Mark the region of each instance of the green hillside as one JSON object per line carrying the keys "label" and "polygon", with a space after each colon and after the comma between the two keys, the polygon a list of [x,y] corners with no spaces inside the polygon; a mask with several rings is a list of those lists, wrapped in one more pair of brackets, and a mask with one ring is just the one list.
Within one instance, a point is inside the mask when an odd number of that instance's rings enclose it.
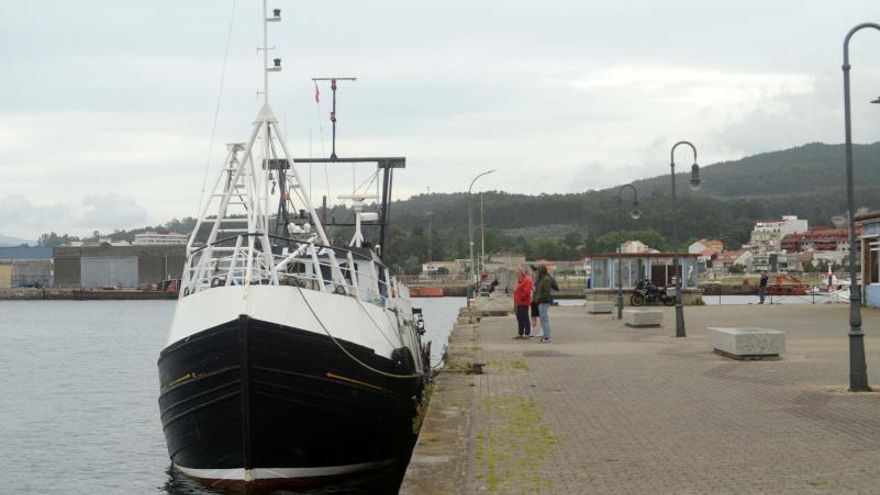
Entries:
{"label": "green hillside", "polygon": [[[725,198],[755,198],[823,194],[831,192],[845,193],[845,148],[843,144],[833,145],[810,143],[799,147],[755,155],[738,160],[719,163],[701,167],[701,176],[706,181],[698,195]],[[856,183],[880,185],[880,142],[867,145],[854,145],[853,154]],[[659,191],[667,195],[670,187],[669,175],[634,182],[640,191],[650,194]],[[688,149],[676,155],[676,167],[682,177],[690,173]],[[685,186],[683,194],[690,194]]]}
{"label": "green hillside", "polygon": [[[691,163],[678,156],[678,169],[685,171],[676,177],[679,195],[678,236],[673,240],[669,175],[637,181],[643,214],[637,222],[623,217],[626,238],[639,238],[649,244],[663,249],[682,248],[688,241],[701,237],[716,237],[732,247],[747,242],[754,220],[792,214],[808,219],[811,225],[830,225],[832,216],[846,212],[844,146],[813,143],[794,148],[701,167],[701,176],[706,182],[700,192],[692,193],[686,185]],[[617,241],[617,205],[616,188],[580,193],[531,196],[492,191],[483,193],[488,251],[511,249],[526,253],[531,258],[576,258],[590,252],[613,251]],[[423,194],[394,204],[391,214],[397,233],[388,246],[388,256],[414,270],[416,258],[422,259],[427,250],[426,211],[432,211],[433,253],[446,258],[467,256],[467,194]],[[879,208],[880,202],[880,143],[854,146],[857,207]],[[627,196],[624,203],[625,210],[631,201]],[[479,222],[475,201],[475,224]]]}
{"label": "green hillside", "polygon": [[[808,219],[811,225],[830,225],[831,216],[846,212],[843,145],[812,144],[706,166],[700,172],[706,182],[701,192],[693,193],[686,186],[691,163],[681,156],[677,165],[684,173],[677,176],[678,214],[673,216],[668,175],[636,181],[643,213],[639,220],[623,219],[624,237],[639,239],[652,246],[664,249],[681,248],[694,239],[702,237],[718,238],[734,247],[746,242],[755,220],[793,214]],[[494,191],[483,192],[486,252],[506,249],[525,253],[528,258],[577,259],[588,253],[614,251],[618,238],[616,188],[572,194],[543,194],[534,196]],[[392,225],[385,247],[386,260],[401,271],[416,273],[428,256],[428,227],[430,222],[432,259],[466,258],[468,254],[467,218],[467,193],[423,194],[392,203],[390,215]],[[880,208],[880,143],[855,146],[857,207]],[[326,217],[343,223],[351,220],[351,212],[335,206]],[[474,199],[475,249],[480,249],[479,210],[476,194]],[[183,232],[192,227],[192,218],[165,224],[169,230]],[[350,229],[329,228],[329,233],[341,242],[351,237]],[[137,230],[110,233],[110,238],[131,240]],[[63,238],[54,234],[41,238],[45,246]],[[679,219],[677,237],[673,236],[672,217]],[[624,200],[624,210],[629,209],[631,201],[628,195]]]}

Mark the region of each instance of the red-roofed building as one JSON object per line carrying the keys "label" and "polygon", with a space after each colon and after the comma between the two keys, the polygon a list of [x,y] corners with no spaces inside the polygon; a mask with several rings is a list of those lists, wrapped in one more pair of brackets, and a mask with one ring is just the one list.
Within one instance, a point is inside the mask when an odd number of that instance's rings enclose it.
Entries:
{"label": "red-roofed building", "polygon": [[848,230],[825,227],[817,227],[811,229],[804,233],[789,234],[783,237],[781,244],[781,249],[785,251],[794,253],[808,251],[837,251],[848,254],[849,248]]}
{"label": "red-roofed building", "polygon": [[740,249],[738,250],[725,252],[719,257],[719,261],[723,268],[728,269],[735,265],[740,265],[745,268],[750,267],[752,260],[752,252],[748,249]]}
{"label": "red-roofed building", "polygon": [[718,240],[712,240],[704,238],[694,242],[688,248],[688,252],[692,254],[701,254],[702,252],[710,249],[720,253],[724,251],[724,245],[722,241]]}

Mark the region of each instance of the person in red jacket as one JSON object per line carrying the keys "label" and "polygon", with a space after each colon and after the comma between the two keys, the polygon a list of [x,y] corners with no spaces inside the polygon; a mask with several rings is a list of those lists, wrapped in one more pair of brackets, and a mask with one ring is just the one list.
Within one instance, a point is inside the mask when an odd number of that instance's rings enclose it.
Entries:
{"label": "person in red jacket", "polygon": [[526,270],[522,267],[518,267],[517,270],[518,279],[517,284],[514,290],[514,302],[518,328],[518,334],[515,338],[522,339],[526,339],[530,337],[531,329],[529,318],[529,309],[531,304],[533,283]]}

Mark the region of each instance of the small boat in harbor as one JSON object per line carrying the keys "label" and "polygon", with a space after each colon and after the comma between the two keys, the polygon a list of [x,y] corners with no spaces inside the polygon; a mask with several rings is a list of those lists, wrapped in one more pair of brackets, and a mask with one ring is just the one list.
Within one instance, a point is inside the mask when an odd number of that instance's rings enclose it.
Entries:
{"label": "small boat in harbor", "polygon": [[[264,42],[264,100],[246,142],[229,144],[224,164],[190,238],[175,312],[167,342],[158,359],[161,421],[174,470],[208,485],[247,493],[336,483],[339,479],[401,471],[407,463],[418,432],[418,413],[429,374],[429,346],[422,346],[421,312],[411,306],[409,290],[392,275],[380,256],[388,220],[393,170],[405,166],[405,158],[361,158],[293,159],[283,139],[268,99],[268,74],[280,70],[279,58],[270,66]],[[345,196],[354,213],[353,236],[347,245],[334,245],[296,170],[297,163],[306,161],[329,163],[376,163],[375,175],[383,184],[380,196],[357,191]],[[281,20],[279,9],[269,16],[263,0],[264,38],[268,23]],[[372,199],[378,211],[366,211]],[[368,242],[367,229],[378,233]]]}
{"label": "small boat in harbor", "polygon": [[410,293],[411,297],[444,297],[445,293],[443,287],[410,287]]}

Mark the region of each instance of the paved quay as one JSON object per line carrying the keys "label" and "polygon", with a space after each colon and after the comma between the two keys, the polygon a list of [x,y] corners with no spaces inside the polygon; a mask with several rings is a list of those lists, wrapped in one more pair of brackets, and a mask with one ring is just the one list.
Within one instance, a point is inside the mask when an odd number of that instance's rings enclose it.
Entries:
{"label": "paved quay", "polygon": [[[674,338],[674,308],[664,308],[664,325],[659,328],[628,328],[607,314],[588,315],[583,307],[552,307],[553,343],[513,339],[516,332],[513,316],[484,318],[478,325],[457,325],[449,347],[450,369],[439,377],[423,432],[400,493],[407,494],[713,494],[775,493],[807,494],[880,493],[880,393],[848,393],[848,307],[844,305],[789,305],[706,306],[685,308],[688,338]],[[708,326],[757,326],[786,331],[786,351],[778,361],[736,361],[713,353],[707,338]],[[869,382],[880,387],[880,311],[863,310]],[[484,363],[483,374],[466,374],[472,363]]]}

